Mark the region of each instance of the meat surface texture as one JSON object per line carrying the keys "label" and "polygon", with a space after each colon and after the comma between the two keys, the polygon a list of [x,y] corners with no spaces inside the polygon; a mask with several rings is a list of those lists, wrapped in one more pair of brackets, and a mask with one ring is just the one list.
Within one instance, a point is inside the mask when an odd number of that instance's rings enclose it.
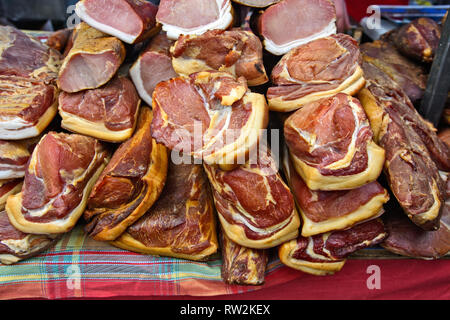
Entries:
{"label": "meat surface texture", "polygon": [[31,138],[17,141],[0,140],[0,179],[7,179],[20,178],[24,177],[27,165],[27,162],[35,146],[39,140],[39,136],[35,138]]}
{"label": "meat surface texture", "polygon": [[268,108],[264,96],[260,94],[249,92],[244,78],[236,80],[231,74],[214,71],[206,71],[192,74],[188,77],[178,77],[158,84],[153,94],[153,103],[154,117],[152,123],[152,135],[157,141],[172,150],[204,160],[207,164],[218,164],[225,169],[231,169],[244,162],[250,150],[258,145],[259,139],[267,125],[268,117]]}
{"label": "meat surface texture", "polygon": [[162,29],[167,33],[168,39],[177,40],[180,35],[196,34],[198,35],[213,29],[226,29],[233,23],[233,11],[230,0],[161,0],[156,17],[157,21],[162,24]]}
{"label": "meat surface texture", "polygon": [[267,7],[273,4],[280,2],[280,0],[233,0],[234,2],[247,6],[261,8]]}
{"label": "meat surface texture", "polygon": [[300,236],[296,239],[287,242],[280,246],[278,252],[281,262],[290,267],[314,275],[329,275],[341,270],[345,263],[347,257],[356,251],[362,249],[381,243],[387,235],[383,222],[379,219],[375,219],[355,226],[349,229],[325,233],[309,237]]}
{"label": "meat surface texture", "polygon": [[6,26],[0,26],[0,139],[11,140],[19,140],[37,136],[45,129],[57,113],[57,104],[58,90],[56,86],[56,80],[61,60],[59,52],[46,46],[39,41],[12,27]]}
{"label": "meat surface texture", "polygon": [[214,166],[204,165],[209,180],[213,190],[215,205],[223,230],[230,239],[241,246],[258,249],[270,248],[297,237],[300,221],[291,192],[280,176],[275,161],[269,153],[261,152],[257,158],[230,171],[221,170]]}
{"label": "meat surface texture", "polygon": [[170,47],[173,43],[173,41],[169,40],[164,32],[161,32],[153,38],[144,50],[140,54],[138,58],[131,67],[129,71],[130,76],[141,98],[150,106],[152,106],[152,95],[155,88],[158,83],[177,77],[178,75],[173,68],[170,53]]}
{"label": "meat surface texture", "polygon": [[366,115],[358,99],[345,94],[340,93],[334,96],[310,103],[298,110],[287,118],[284,124],[284,135],[295,170],[302,178],[309,189],[329,191],[354,189],[362,186],[377,179],[382,171],[385,157],[384,150],[373,141],[373,133]]}
{"label": "meat surface texture", "polygon": [[450,200],[447,199],[440,222],[439,230],[433,231],[426,231],[418,227],[408,219],[405,215],[400,212],[395,211],[385,215],[385,224],[389,235],[380,246],[391,252],[405,256],[429,260],[434,259],[438,259],[450,252]]}
{"label": "meat surface texture", "polygon": [[267,8],[259,19],[258,25],[259,31],[264,39],[263,42],[266,50],[275,55],[282,55],[296,47],[316,39],[326,37],[336,33],[336,11],[332,0],[317,0],[313,1],[307,0],[284,0]]}
{"label": "meat surface texture", "polygon": [[423,96],[426,88],[428,73],[424,66],[414,62],[401,54],[393,45],[385,41],[377,40],[378,41],[364,43],[360,47],[364,60],[373,64],[384,72],[399,85],[413,103],[418,103]]}
{"label": "meat surface texture", "polygon": [[110,161],[102,173],[91,191],[84,217],[88,222],[85,228],[88,234],[96,240],[114,240],[149,209],[161,194],[166,178],[168,162],[167,149],[154,141],[151,137],[150,125],[152,118],[152,111],[147,107],[143,107],[140,112],[139,122],[135,133],[130,139],[120,145],[113,155]]}
{"label": "meat surface texture", "polygon": [[432,62],[440,40],[441,34],[441,28],[432,18],[422,17],[403,25],[394,31],[389,33],[386,40],[388,41],[398,49],[400,53],[419,62],[431,63]]}
{"label": "meat surface texture", "polygon": [[167,179],[162,194],[155,204],[136,222],[132,225],[116,240],[111,243],[121,248],[145,254],[149,254],[193,260],[204,260],[217,251],[218,247],[214,209],[211,193],[206,176],[201,165],[187,164],[175,164],[169,160]]}
{"label": "meat surface texture", "polygon": [[224,282],[229,284],[248,285],[260,285],[264,283],[266,267],[268,260],[268,254],[267,250],[261,249],[254,249],[241,246],[237,244],[227,237],[225,233],[222,230],[220,234],[222,259],[223,263],[221,269],[221,275]]}
{"label": "meat surface texture", "polygon": [[121,142],[131,137],[135,129],[140,103],[140,98],[131,80],[126,77],[117,76],[103,86],[95,89],[89,89],[74,93],[62,92],[59,97],[59,113],[62,119],[61,123],[61,127],[76,133],[84,134],[102,140],[113,142]]}
{"label": "meat surface texture", "polygon": [[364,62],[363,67],[367,82],[365,89],[361,90],[359,97],[370,120],[371,125],[375,134],[375,139],[386,152],[385,173],[391,190],[407,215],[414,223],[426,230],[433,230],[438,228],[445,192],[445,183],[439,175],[439,170],[446,172],[450,171],[450,152],[448,147],[438,138],[432,125],[421,117],[401,88],[380,69],[370,63]]}
{"label": "meat surface texture", "polygon": [[114,36],[127,43],[132,44],[142,41],[153,35],[158,31],[159,27],[156,22],[156,15],[158,7],[150,2],[143,0],[82,0],[77,2],[76,7],[76,13],[81,19],[92,27],[107,34]]}
{"label": "meat surface texture", "polygon": [[4,210],[6,203],[7,199],[9,195],[13,195],[21,191],[23,182],[23,179],[17,178],[19,179],[12,179],[0,180],[0,210]]}
{"label": "meat surface texture", "polygon": [[64,60],[59,71],[58,81],[58,85],[61,90],[72,93],[88,89],[95,89],[107,83],[117,72],[125,57],[125,47],[121,41],[89,26],[88,24],[81,22],[74,31],[74,36],[73,45]]}
{"label": "meat surface texture", "polygon": [[323,98],[332,96],[340,92],[354,95],[363,87],[365,82],[360,65],[362,61],[357,42],[350,36],[343,34],[338,34],[315,40],[291,50],[279,61],[272,71],[271,79],[274,86],[270,87],[267,92],[267,97],[270,109],[274,111],[289,112],[300,108],[305,104]]}
{"label": "meat surface texture", "polygon": [[174,70],[180,75],[188,76],[192,73],[209,70],[215,70],[228,72],[236,77],[245,77],[249,86],[255,86],[264,84],[268,81],[263,62],[263,58],[262,45],[258,37],[250,31],[235,29],[230,31],[216,30],[211,30],[206,32],[201,35],[181,35],[172,48],[172,62]]}
{"label": "meat surface texture", "polygon": [[22,232],[40,234],[63,233],[72,229],[85,209],[88,196],[95,182],[104,168],[109,156],[103,145],[96,140],[90,137],[74,134],[56,133],[50,130],[40,141],[32,153],[25,176],[22,192],[7,198],[6,208],[11,223]]}
{"label": "meat surface texture", "polygon": [[283,159],[283,168],[298,209],[302,219],[301,235],[307,237],[331,231],[347,229],[359,223],[379,217],[384,213],[383,206],[389,199],[388,192],[376,181],[366,184],[363,186],[352,190],[332,191],[319,191],[310,190],[302,179],[297,173],[294,168],[291,161],[285,151]]}
{"label": "meat surface texture", "polygon": [[47,249],[54,244],[55,244],[58,239],[58,235],[38,234],[27,234],[16,229],[9,221],[7,213],[4,210],[0,212],[0,263],[5,264],[13,264],[24,259],[29,258],[38,254]]}

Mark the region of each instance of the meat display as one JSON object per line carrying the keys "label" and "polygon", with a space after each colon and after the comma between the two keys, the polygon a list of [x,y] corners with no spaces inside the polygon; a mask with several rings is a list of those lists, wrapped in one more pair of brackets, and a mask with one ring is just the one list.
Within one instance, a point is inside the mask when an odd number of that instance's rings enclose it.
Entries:
{"label": "meat display", "polygon": [[156,15],[158,7],[150,2],[143,0],[82,0],[77,2],[75,12],[81,19],[92,27],[107,34],[114,36],[127,43],[132,44],[142,41],[153,35],[158,31],[159,27],[156,22]]}
{"label": "meat display", "polygon": [[366,115],[358,99],[352,97],[346,94],[340,93],[332,97],[308,103],[287,118],[284,124],[284,135],[286,143],[289,149],[294,168],[311,190],[347,190],[360,187],[377,179],[382,171],[385,158],[384,150],[373,141],[373,133]]}
{"label": "meat display", "polygon": [[233,0],[234,2],[247,6],[261,8],[267,7],[273,4],[280,2],[280,0]]}
{"label": "meat display", "polygon": [[260,33],[264,39],[263,43],[267,51],[275,55],[282,55],[294,48],[316,39],[326,37],[336,33],[336,11],[332,0],[318,0],[314,1],[306,0],[284,0],[267,8],[259,18],[258,27]]}
{"label": "meat display", "polygon": [[105,85],[95,89],[89,89],[74,93],[61,92],[59,99],[59,113],[62,119],[61,123],[61,127],[70,131],[90,136],[102,140],[112,142],[121,142],[131,137],[134,131],[141,101],[137,92],[131,80],[126,77],[120,76],[116,76]]}
{"label": "meat display", "polygon": [[445,192],[445,183],[439,175],[439,170],[448,172],[450,168],[450,150],[437,136],[433,127],[420,116],[405,93],[391,78],[380,69],[368,62],[363,62],[363,69],[367,81],[365,89],[361,90],[359,97],[370,120],[371,125],[375,134],[375,139],[386,152],[385,173],[391,190],[405,212],[414,223],[425,230],[434,230],[438,228]]}
{"label": "meat display", "polygon": [[161,32],[152,39],[144,50],[140,54],[138,58],[131,67],[129,71],[130,76],[142,100],[144,100],[150,107],[152,104],[152,95],[155,88],[158,83],[177,77],[178,75],[174,70],[172,64],[172,59],[170,55],[170,47],[174,42],[168,39],[165,32]]}
{"label": "meat display", "polygon": [[6,203],[8,197],[21,191],[23,182],[23,179],[8,179],[6,180],[0,180],[0,210],[4,210]]}
{"label": "meat display", "polygon": [[364,60],[373,64],[391,77],[402,89],[413,103],[417,103],[422,98],[426,88],[428,73],[425,67],[411,60],[404,56],[391,44],[385,41],[377,40],[378,41],[363,43],[360,47]]}
{"label": "meat display", "polygon": [[300,214],[302,219],[301,235],[307,237],[336,230],[343,230],[365,221],[377,218],[384,213],[383,205],[388,202],[389,198],[388,192],[376,181],[366,184],[363,186],[352,190],[332,191],[318,191],[310,190],[302,179],[297,173],[294,168],[291,161],[285,152],[283,159],[283,168],[290,188],[292,192]]}
{"label": "meat display", "polygon": [[158,84],[153,94],[153,103],[154,117],[152,123],[152,135],[158,143],[164,144],[168,148],[200,159],[209,164],[218,164],[224,169],[232,169],[240,163],[244,163],[249,150],[257,146],[262,129],[266,128],[268,119],[268,108],[264,96],[260,94],[250,92],[247,87],[245,79],[241,78],[237,80],[230,74],[216,71],[206,71],[192,74],[188,77],[178,77]]}
{"label": "meat display", "polygon": [[218,245],[214,207],[207,179],[201,165],[185,164],[176,165],[169,160],[167,179],[162,194],[153,206],[138,221],[133,224],[117,239],[111,243],[115,246],[140,253],[174,257],[192,260],[204,260],[217,251]]}
{"label": "meat display", "polygon": [[241,246],[258,249],[270,248],[297,237],[300,221],[291,192],[280,176],[275,161],[269,153],[261,152],[255,161],[250,161],[230,171],[224,171],[214,166],[204,165],[209,180],[212,187],[215,205],[223,230],[230,239]]}
{"label": "meat display", "polygon": [[224,282],[229,284],[250,285],[260,285],[264,283],[265,273],[268,260],[268,254],[267,250],[261,249],[255,249],[243,247],[229,239],[223,231],[220,232],[222,261],[221,275]]}
{"label": "meat display", "polygon": [[199,35],[209,30],[216,29],[227,29],[233,22],[233,10],[230,0],[161,0],[156,17],[157,21],[162,24],[162,29],[167,32],[168,39],[177,40],[181,34],[187,35],[191,34],[195,34]]}
{"label": "meat display", "polygon": [[7,179],[20,178],[24,177],[27,165],[27,162],[35,146],[39,142],[39,137],[32,138],[16,141],[0,140],[0,179]]}
{"label": "meat display", "polygon": [[329,275],[341,270],[348,256],[358,250],[381,243],[387,235],[383,222],[379,219],[375,219],[355,226],[349,229],[321,234],[309,237],[305,237],[301,236],[280,246],[278,251],[280,260],[286,265],[297,270],[314,275]]}
{"label": "meat display", "polygon": [[57,113],[57,104],[58,90],[55,84],[61,57],[57,51],[48,47],[37,40],[12,27],[0,25],[0,139],[11,140],[19,140],[37,136],[47,127]]}
{"label": "meat display", "polygon": [[63,233],[71,230],[82,214],[85,208],[89,194],[95,182],[104,168],[108,159],[108,153],[102,144],[90,137],[74,134],[57,133],[52,131],[42,137],[32,153],[25,176],[21,193],[8,197],[6,207],[10,221],[19,230],[26,233],[42,234]]}
{"label": "meat display", "polygon": [[81,22],[74,31],[74,36],[73,45],[64,60],[59,71],[58,82],[59,88],[66,92],[76,92],[88,89],[95,89],[107,83],[117,72],[125,57],[125,48],[123,44],[119,39],[110,36],[89,26],[88,24]]}
{"label": "meat display", "polygon": [[342,92],[353,96],[363,87],[365,82],[360,65],[362,61],[357,42],[350,36],[343,34],[337,34],[315,40],[299,46],[285,54],[272,71],[271,78],[273,86],[268,88],[267,95],[269,107],[272,111],[289,112],[301,108],[304,104]]}
{"label": "meat display", "polygon": [[419,62],[431,63],[432,62],[440,40],[441,34],[441,28],[433,19],[425,17],[421,17],[410,22],[396,29],[385,36],[386,40],[396,47],[399,52],[404,55]]}
{"label": "meat display", "polygon": [[37,255],[51,246],[58,240],[58,235],[38,234],[27,234],[16,229],[9,221],[7,213],[4,210],[0,212],[0,263],[5,264],[13,264],[21,260]]}
{"label": "meat display", "polygon": [[258,37],[250,31],[235,29],[230,31],[216,30],[211,30],[206,32],[201,35],[181,35],[172,48],[171,51],[173,57],[172,62],[174,70],[180,75],[188,76],[192,73],[209,70],[215,70],[228,72],[236,77],[245,77],[249,86],[255,86],[263,84],[268,81],[263,62],[263,58],[262,45]]}
{"label": "meat display", "polygon": [[86,232],[96,240],[106,241],[115,239],[146,212],[159,197],[164,186],[166,178],[168,162],[168,155],[165,147],[155,142],[151,137],[150,125],[152,118],[152,111],[147,107],[142,107],[140,113],[138,124],[135,132],[131,138],[120,145],[113,155],[110,161],[95,184],[89,196],[87,207],[84,213],[84,217],[88,222],[85,228]]}

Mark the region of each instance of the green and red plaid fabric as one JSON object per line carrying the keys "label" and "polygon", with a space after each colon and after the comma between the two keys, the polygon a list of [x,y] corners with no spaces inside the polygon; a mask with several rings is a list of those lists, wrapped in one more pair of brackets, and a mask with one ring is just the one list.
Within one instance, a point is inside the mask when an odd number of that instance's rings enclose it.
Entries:
{"label": "green and red plaid fabric", "polygon": [[160,257],[140,254],[117,248],[106,243],[93,240],[84,233],[82,226],[79,225],[70,232],[64,235],[55,246],[35,257],[25,260],[13,265],[0,265],[0,299],[37,298],[59,299],[72,298],[102,298],[128,296],[142,297],[147,296],[172,296],[176,295],[209,296],[240,293],[267,287],[286,282],[298,277],[300,273],[282,265],[276,256],[271,259],[268,265],[265,284],[260,286],[249,286],[227,285],[221,280],[221,266],[222,262],[220,258],[205,262],[198,262],[166,257]]}

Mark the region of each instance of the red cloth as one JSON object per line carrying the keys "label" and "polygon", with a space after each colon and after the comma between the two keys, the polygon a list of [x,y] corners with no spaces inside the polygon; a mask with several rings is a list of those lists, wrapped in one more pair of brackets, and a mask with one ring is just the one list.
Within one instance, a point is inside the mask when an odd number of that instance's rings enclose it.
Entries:
{"label": "red cloth", "polygon": [[346,0],[346,4],[348,13],[352,19],[359,23],[362,18],[366,16],[370,16],[371,14],[366,12],[369,5],[408,5],[409,0]]}
{"label": "red cloth", "polygon": [[[245,300],[249,299],[262,300],[450,300],[450,259],[444,259],[433,261],[410,259],[384,259],[358,260],[347,260],[343,269],[334,275],[321,277],[309,275],[292,269],[286,269],[286,272],[298,275],[297,279],[267,288],[235,295],[226,295],[207,297],[177,296],[176,297],[160,296],[147,297],[141,299],[170,300],[181,300],[186,299],[207,300],[211,299],[218,300]],[[367,273],[367,268],[372,265],[380,267],[380,289],[368,289],[367,280],[373,273]],[[124,296],[119,299],[125,299],[128,297]]]}

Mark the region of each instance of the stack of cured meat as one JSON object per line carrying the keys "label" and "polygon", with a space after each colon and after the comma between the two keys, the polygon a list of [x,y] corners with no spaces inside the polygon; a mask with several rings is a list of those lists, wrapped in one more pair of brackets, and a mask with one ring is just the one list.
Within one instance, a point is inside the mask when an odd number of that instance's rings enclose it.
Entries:
{"label": "stack of cured meat", "polygon": [[[268,260],[275,253],[286,266],[315,275],[331,274],[342,269],[347,257],[358,250],[378,244],[395,253],[422,258],[439,258],[450,250],[448,206],[450,159],[449,147],[437,136],[433,127],[417,113],[411,101],[418,88],[406,89],[398,78],[392,78],[384,64],[395,61],[380,57],[368,43],[363,51],[350,35],[336,33],[336,13],[332,0],[233,1],[227,0],[161,0],[158,7],[145,0],[80,0],[75,9],[82,22],[72,30],[60,30],[47,40],[48,46],[12,27],[0,27],[0,262],[10,264],[42,252],[80,222],[88,237],[139,253],[202,261],[221,254],[223,280],[228,283],[262,285]],[[424,49],[420,58],[428,64],[434,52]],[[278,125],[281,129],[280,140],[275,134]],[[419,56],[419,51],[405,50]]]}

